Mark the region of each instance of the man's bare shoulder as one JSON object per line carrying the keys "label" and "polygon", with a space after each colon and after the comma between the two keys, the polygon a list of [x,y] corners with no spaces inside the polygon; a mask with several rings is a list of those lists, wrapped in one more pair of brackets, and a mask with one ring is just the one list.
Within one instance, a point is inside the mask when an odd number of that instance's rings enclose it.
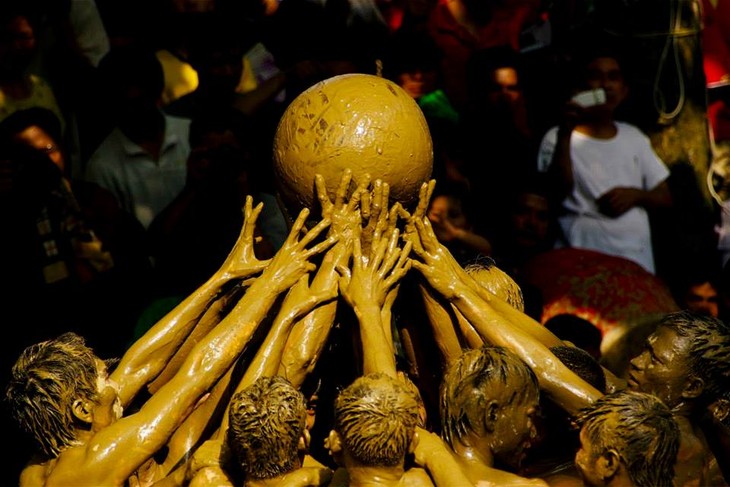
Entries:
{"label": "man's bare shoulder", "polygon": [[48,474],[55,463],[55,460],[51,460],[43,463],[39,462],[31,461],[21,472],[18,485],[21,487],[35,487],[45,485]]}
{"label": "man's bare shoulder", "polygon": [[407,470],[402,478],[401,485],[404,487],[434,487],[435,484],[426,470],[419,467],[414,467]]}

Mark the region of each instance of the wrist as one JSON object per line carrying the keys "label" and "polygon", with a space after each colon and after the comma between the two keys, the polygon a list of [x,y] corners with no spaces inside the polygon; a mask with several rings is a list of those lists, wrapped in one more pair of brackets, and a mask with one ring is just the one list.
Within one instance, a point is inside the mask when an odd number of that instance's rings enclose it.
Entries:
{"label": "wrist", "polygon": [[358,318],[364,317],[365,318],[372,316],[380,317],[381,315],[382,307],[379,305],[372,302],[369,302],[361,305],[359,304],[353,304],[353,309],[355,313]]}

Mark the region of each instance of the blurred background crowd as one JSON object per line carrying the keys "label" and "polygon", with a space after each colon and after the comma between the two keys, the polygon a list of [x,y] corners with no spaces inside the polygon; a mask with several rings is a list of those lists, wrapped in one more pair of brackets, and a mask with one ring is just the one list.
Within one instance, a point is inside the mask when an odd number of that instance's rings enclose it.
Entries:
{"label": "blurred background crowd", "polygon": [[[292,99],[318,82],[337,75],[363,73],[386,77],[404,89],[421,107],[433,137],[435,191],[428,213],[438,237],[464,264],[487,256],[521,285],[528,314],[542,323],[562,314],[584,318],[606,336],[611,311],[621,316],[686,307],[728,320],[730,308],[730,107],[730,1],[415,0],[5,0],[0,7],[0,180],[2,321],[7,331],[1,369],[6,372],[25,345],[75,330],[103,357],[120,356],[132,341],[216,271],[240,233],[245,194],[264,202],[257,256],[272,256],[286,238],[288,221],[278,202],[272,170],[272,145],[279,119]],[[653,263],[647,266],[572,243],[560,221],[566,210],[547,171],[537,164],[549,130],[565,123],[567,101],[580,87],[576,65],[584,58],[583,47],[610,46],[627,89],[611,116],[631,124],[647,137],[668,174],[660,177],[671,197],[668,204],[647,209]],[[567,338],[599,353],[601,337],[587,332]],[[560,293],[583,297],[583,303],[561,301]],[[596,82],[611,96],[611,78]],[[563,322],[567,334],[582,328]],[[611,295],[596,291],[602,285]]]}

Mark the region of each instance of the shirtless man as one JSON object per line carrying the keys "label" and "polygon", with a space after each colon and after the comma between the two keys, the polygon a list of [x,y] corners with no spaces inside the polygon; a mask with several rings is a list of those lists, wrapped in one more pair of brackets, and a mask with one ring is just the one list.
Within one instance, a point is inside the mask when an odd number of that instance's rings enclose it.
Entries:
{"label": "shirtless man", "polygon": [[[309,210],[302,210],[281,251],[268,263],[260,263],[253,255],[253,228],[263,205],[253,208],[250,196],[245,205],[245,220],[239,240],[221,269],[199,290],[181,305],[183,311],[160,321],[129,349],[116,369],[110,375],[103,363],[76,335],[70,334],[28,347],[15,364],[6,393],[12,412],[20,424],[39,444],[39,453],[21,473],[20,485],[122,485],[166,443],[189,413],[236,360],[279,296],[316,267],[307,260],[333,245],[330,239],[306,248],[330,224],[327,219],[300,238]],[[160,372],[194,325],[194,317],[231,277],[263,268],[262,272],[228,315],[194,347],[175,375],[132,414],[121,418],[122,407],[127,406],[142,388]]]}
{"label": "shirtless man", "polygon": [[[397,211],[381,208],[363,224],[375,230],[367,247],[358,239],[353,240],[351,265],[337,267],[340,277],[340,292],[346,303],[351,306],[358,321],[363,360],[362,375],[339,394],[334,406],[334,426],[326,442],[326,446],[338,464],[346,470],[347,486],[438,486],[467,485],[468,481],[449,453],[447,445],[436,435],[418,427],[421,411],[417,395],[398,375],[391,332],[390,309],[400,282],[410,268],[409,260],[410,244],[406,243],[402,249],[398,247],[400,235],[394,220]],[[427,184],[422,189],[418,212],[421,216],[426,212]],[[407,468],[406,455],[414,454],[416,467]],[[388,195],[387,185],[382,182],[381,195]],[[334,482],[337,486],[342,479],[336,472]],[[379,185],[376,180],[374,193]]]}
{"label": "shirtless man", "polygon": [[[702,413],[726,389],[730,375],[730,327],[720,320],[683,311],[667,315],[647,340],[645,350],[632,360],[628,383],[614,376],[609,379],[609,390],[626,388],[654,394],[670,407],[680,428],[681,442],[675,473],[675,486],[711,485],[722,481],[717,464],[698,423],[693,418]],[[419,219],[409,236],[420,261],[413,261],[413,267],[421,272],[435,291],[453,303],[474,327],[486,342],[510,348],[529,364],[538,377],[541,390],[570,414],[574,416],[604,395],[563,365],[548,348],[564,344],[541,325],[526,315],[506,306],[497,298],[478,286],[463,270],[443,246],[438,243],[428,221]]]}
{"label": "shirtless man", "polygon": [[453,451],[453,455],[473,485],[483,482],[490,482],[496,485],[544,486],[548,484],[538,479],[528,479],[494,467],[496,458],[517,469],[536,436],[535,418],[538,412],[539,394],[537,379],[531,369],[508,348],[485,346],[479,349],[466,351],[447,371],[442,381],[440,399],[442,435]]}
{"label": "shirtless man", "polygon": [[625,390],[604,396],[580,414],[576,421],[581,425],[580,440],[581,446],[575,457],[575,464],[583,479],[585,485],[592,487],[608,487],[630,485],[641,487],[673,487],[674,469],[680,442],[679,429],[668,407],[658,398],[650,394]]}

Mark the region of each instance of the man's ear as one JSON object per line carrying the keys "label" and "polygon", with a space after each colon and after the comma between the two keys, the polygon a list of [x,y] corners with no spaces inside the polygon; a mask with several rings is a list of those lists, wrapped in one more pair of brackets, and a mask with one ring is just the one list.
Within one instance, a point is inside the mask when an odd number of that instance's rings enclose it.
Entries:
{"label": "man's ear", "polygon": [[91,402],[87,400],[81,399],[76,399],[73,403],[72,407],[72,411],[75,417],[81,421],[85,423],[92,423],[93,419],[93,406]]}
{"label": "man's ear", "polygon": [[614,477],[618,472],[621,466],[620,457],[615,449],[610,449],[600,455],[596,463],[596,468],[598,476],[605,481],[607,481]]}
{"label": "man's ear", "polygon": [[326,446],[332,454],[342,452],[342,444],[340,435],[334,430],[331,430],[326,440]]}
{"label": "man's ear", "polygon": [[302,434],[299,439],[298,448],[299,452],[308,452],[310,447],[311,440],[311,436],[308,430],[305,428]]}
{"label": "man's ear", "polygon": [[705,385],[704,379],[700,377],[695,375],[687,379],[686,385],[682,393],[683,398],[695,399],[701,396],[704,391]]}
{"label": "man's ear", "polygon": [[419,433],[415,430],[414,431],[414,432],[408,447],[408,453],[410,454],[414,453],[420,439]]}
{"label": "man's ear", "polygon": [[488,400],[484,409],[484,423],[485,431],[490,432],[494,432],[499,413],[500,406],[497,400]]}

